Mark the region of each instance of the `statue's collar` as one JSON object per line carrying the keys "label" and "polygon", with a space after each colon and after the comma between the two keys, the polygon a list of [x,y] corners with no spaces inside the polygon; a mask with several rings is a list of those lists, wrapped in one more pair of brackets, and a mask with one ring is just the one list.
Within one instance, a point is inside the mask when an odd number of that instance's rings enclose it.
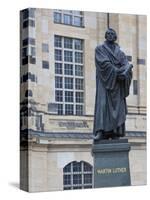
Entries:
{"label": "statue's collar", "polygon": [[106,41],[105,41],[103,45],[109,52],[110,53],[115,57],[117,56],[115,56],[119,50],[120,49],[118,44],[116,43],[112,44],[116,47],[114,47],[114,51],[113,52]]}

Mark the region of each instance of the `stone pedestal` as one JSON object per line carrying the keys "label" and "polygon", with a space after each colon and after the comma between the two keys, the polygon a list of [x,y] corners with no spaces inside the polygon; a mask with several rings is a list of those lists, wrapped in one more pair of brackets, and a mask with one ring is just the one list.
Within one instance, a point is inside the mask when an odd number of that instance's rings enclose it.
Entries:
{"label": "stone pedestal", "polygon": [[127,139],[120,139],[116,140],[102,140],[98,143],[93,144],[92,151],[92,152],[94,159],[94,188],[104,187],[123,186],[127,186],[131,185],[130,177],[129,160],[128,153],[129,155],[130,148],[130,144],[129,144]]}

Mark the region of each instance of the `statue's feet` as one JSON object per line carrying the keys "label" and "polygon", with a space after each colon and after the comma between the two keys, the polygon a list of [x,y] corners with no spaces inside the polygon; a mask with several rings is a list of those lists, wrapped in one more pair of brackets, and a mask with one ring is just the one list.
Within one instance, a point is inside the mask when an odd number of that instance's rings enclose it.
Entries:
{"label": "statue's feet", "polygon": [[94,137],[93,135],[93,139],[96,141],[101,140],[103,137],[102,132],[98,132]]}

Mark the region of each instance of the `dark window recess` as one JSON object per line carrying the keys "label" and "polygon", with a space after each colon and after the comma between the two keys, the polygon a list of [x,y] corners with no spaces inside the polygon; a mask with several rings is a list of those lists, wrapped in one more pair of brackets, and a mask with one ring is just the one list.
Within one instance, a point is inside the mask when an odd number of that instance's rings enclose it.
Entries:
{"label": "dark window recess", "polygon": [[132,60],[132,56],[127,55],[127,58],[130,63]]}
{"label": "dark window recess", "polygon": [[138,84],[137,80],[133,80],[133,94],[136,95],[138,94]]}
{"label": "dark window recess", "polygon": [[24,47],[26,48],[22,48],[22,57],[24,57],[28,56],[28,47]]}
{"label": "dark window recess", "polygon": [[25,46],[31,44],[31,45],[35,45],[35,39],[33,38],[26,38],[22,41],[22,45]]}
{"label": "dark window recess", "polygon": [[[22,65],[28,64],[28,62],[29,60],[29,63],[34,64],[36,64],[36,58],[31,56],[28,56],[22,59]],[[29,58],[30,59],[28,59],[28,58]]]}
{"label": "dark window recess", "polygon": [[28,17],[33,18],[35,17],[35,9],[33,8],[29,8],[27,9],[26,9],[22,11],[23,13],[23,19],[27,19]]}
{"label": "dark window recess", "polygon": [[24,65],[28,64],[28,56],[22,59],[22,65]]}
{"label": "dark window recess", "polygon": [[31,56],[29,56],[30,63],[32,64],[36,64],[36,58]]}
{"label": "dark window recess", "polygon": [[35,27],[35,21],[33,20],[27,20],[23,22],[23,28],[25,28],[29,26],[34,27]]}
{"label": "dark window recess", "polygon": [[30,10],[26,9],[22,11],[23,15],[23,19],[27,19],[29,16],[29,11]]}
{"label": "dark window recess", "polygon": [[145,59],[141,59],[137,58],[137,64],[145,65],[146,61],[145,63]]}
{"label": "dark window recess", "polygon": [[25,95],[25,97],[30,97],[28,96],[32,97],[33,95],[32,90],[26,90]]}
{"label": "dark window recess", "polygon": [[37,82],[36,76],[30,72],[26,73],[28,74],[23,75],[22,81],[25,82],[28,80],[31,80],[33,82]]}
{"label": "dark window recess", "polygon": [[49,62],[47,61],[42,61],[42,68],[47,69],[49,69]]}

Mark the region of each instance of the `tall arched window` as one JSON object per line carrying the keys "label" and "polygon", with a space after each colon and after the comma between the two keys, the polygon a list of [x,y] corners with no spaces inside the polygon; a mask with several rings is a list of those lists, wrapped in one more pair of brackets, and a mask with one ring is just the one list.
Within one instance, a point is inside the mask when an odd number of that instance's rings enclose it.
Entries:
{"label": "tall arched window", "polygon": [[88,163],[83,161],[79,162],[74,161],[66,165],[63,169],[63,178],[64,190],[77,189],[90,188],[94,187],[93,186],[92,178],[93,180],[92,166]]}

